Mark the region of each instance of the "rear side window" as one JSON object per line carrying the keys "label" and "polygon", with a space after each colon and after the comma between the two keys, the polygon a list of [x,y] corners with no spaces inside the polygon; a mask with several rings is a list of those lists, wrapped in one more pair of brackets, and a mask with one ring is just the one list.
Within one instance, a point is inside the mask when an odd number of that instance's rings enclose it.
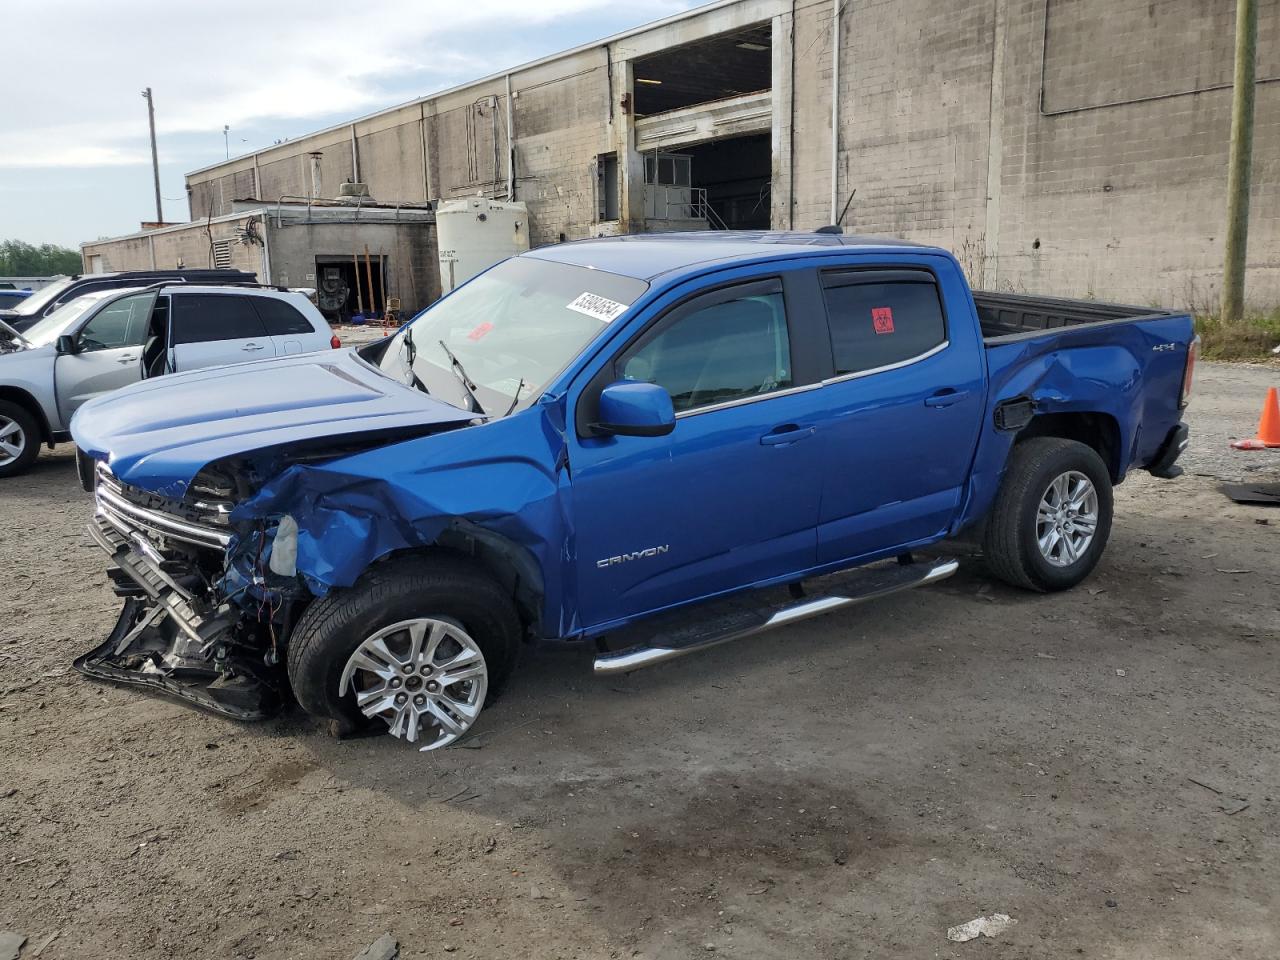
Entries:
{"label": "rear side window", "polygon": [[262,320],[269,335],[276,336],[313,334],[316,330],[301,312],[285,301],[268,297],[253,297],[252,300]]}
{"label": "rear side window", "polygon": [[181,293],[171,296],[172,323],[174,344],[184,344],[259,338],[266,335],[264,326],[249,297],[237,295]]}
{"label": "rear side window", "polygon": [[946,326],[936,285],[930,276],[920,273],[918,280],[907,270],[890,275],[851,272],[823,275],[823,282],[836,374],[843,375],[871,370],[917,358],[946,341]]}

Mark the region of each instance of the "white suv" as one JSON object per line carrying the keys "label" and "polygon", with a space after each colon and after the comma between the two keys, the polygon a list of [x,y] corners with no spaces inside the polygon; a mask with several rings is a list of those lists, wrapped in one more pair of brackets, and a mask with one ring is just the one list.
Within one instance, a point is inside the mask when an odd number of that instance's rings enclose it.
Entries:
{"label": "white suv", "polygon": [[0,478],[23,472],[37,456],[40,444],[65,441],[72,414],[87,400],[150,376],[340,347],[341,343],[314,305],[301,293],[280,288],[241,286],[199,286],[185,283],[85,294],[56,310],[21,334],[0,325]]}

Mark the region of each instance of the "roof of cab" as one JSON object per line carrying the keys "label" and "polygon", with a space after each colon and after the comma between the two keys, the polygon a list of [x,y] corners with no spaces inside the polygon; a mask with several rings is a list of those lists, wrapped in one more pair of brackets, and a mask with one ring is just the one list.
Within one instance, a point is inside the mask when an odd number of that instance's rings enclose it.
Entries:
{"label": "roof of cab", "polygon": [[835,255],[854,247],[869,253],[905,252],[950,255],[939,248],[888,238],[804,232],[730,231],[704,231],[680,233],[643,234],[576,241],[534,249],[523,256],[589,267],[648,281],[674,271],[684,272],[716,263],[746,262],[782,256],[809,255]]}

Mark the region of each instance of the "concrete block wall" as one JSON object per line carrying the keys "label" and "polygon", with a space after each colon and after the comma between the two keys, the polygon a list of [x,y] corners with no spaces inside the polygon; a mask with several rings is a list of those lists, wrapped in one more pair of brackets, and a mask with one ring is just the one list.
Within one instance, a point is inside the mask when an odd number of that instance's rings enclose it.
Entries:
{"label": "concrete block wall", "polygon": [[[1210,309],[1217,304],[1222,264],[1235,5],[1224,0],[1008,0],[942,5],[923,0],[860,0],[844,4],[841,41],[839,203],[856,187],[845,228],[939,244],[955,252],[978,287]],[[796,228],[812,227],[830,220],[831,3],[822,1],[797,6],[794,29],[796,111],[790,206]],[[1247,296],[1260,309],[1280,303],[1280,82],[1258,84]],[[1280,0],[1260,0],[1258,76],[1280,78]],[[787,192],[786,163],[775,187],[775,222]]]}
{"label": "concrete block wall", "polygon": [[[1008,0],[1007,50],[1004,63],[998,236],[985,282],[1003,289],[1044,289],[1067,295],[1215,309],[1220,295],[1232,90],[1234,3],[1193,0],[1118,3],[1113,0]],[[1257,85],[1247,296],[1260,309],[1280,304],[1280,82]],[[1258,77],[1280,77],[1280,0],[1260,0]],[[1040,104],[1041,45],[1044,49],[1044,103]]]}
{"label": "concrete block wall", "polygon": [[[94,256],[100,256],[102,272],[177,268],[180,264],[187,269],[204,269],[213,267],[209,240],[233,239],[249,219],[257,220],[258,235],[263,236],[263,227],[259,218],[245,218],[202,224],[86,244],[81,248],[86,269]],[[264,281],[262,245],[234,243],[230,245],[231,267],[256,273],[260,282]]]}

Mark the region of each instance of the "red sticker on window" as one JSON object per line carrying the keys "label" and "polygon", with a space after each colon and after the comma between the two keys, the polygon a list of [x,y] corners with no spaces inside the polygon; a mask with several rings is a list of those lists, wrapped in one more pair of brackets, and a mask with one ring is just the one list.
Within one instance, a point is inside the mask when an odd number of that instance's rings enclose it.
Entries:
{"label": "red sticker on window", "polygon": [[493,324],[489,322],[483,322],[472,330],[468,335],[468,340],[477,341],[484,337],[489,332],[493,329]]}
{"label": "red sticker on window", "polygon": [[872,309],[873,327],[876,334],[890,334],[894,333],[894,323],[891,307],[876,307]]}

